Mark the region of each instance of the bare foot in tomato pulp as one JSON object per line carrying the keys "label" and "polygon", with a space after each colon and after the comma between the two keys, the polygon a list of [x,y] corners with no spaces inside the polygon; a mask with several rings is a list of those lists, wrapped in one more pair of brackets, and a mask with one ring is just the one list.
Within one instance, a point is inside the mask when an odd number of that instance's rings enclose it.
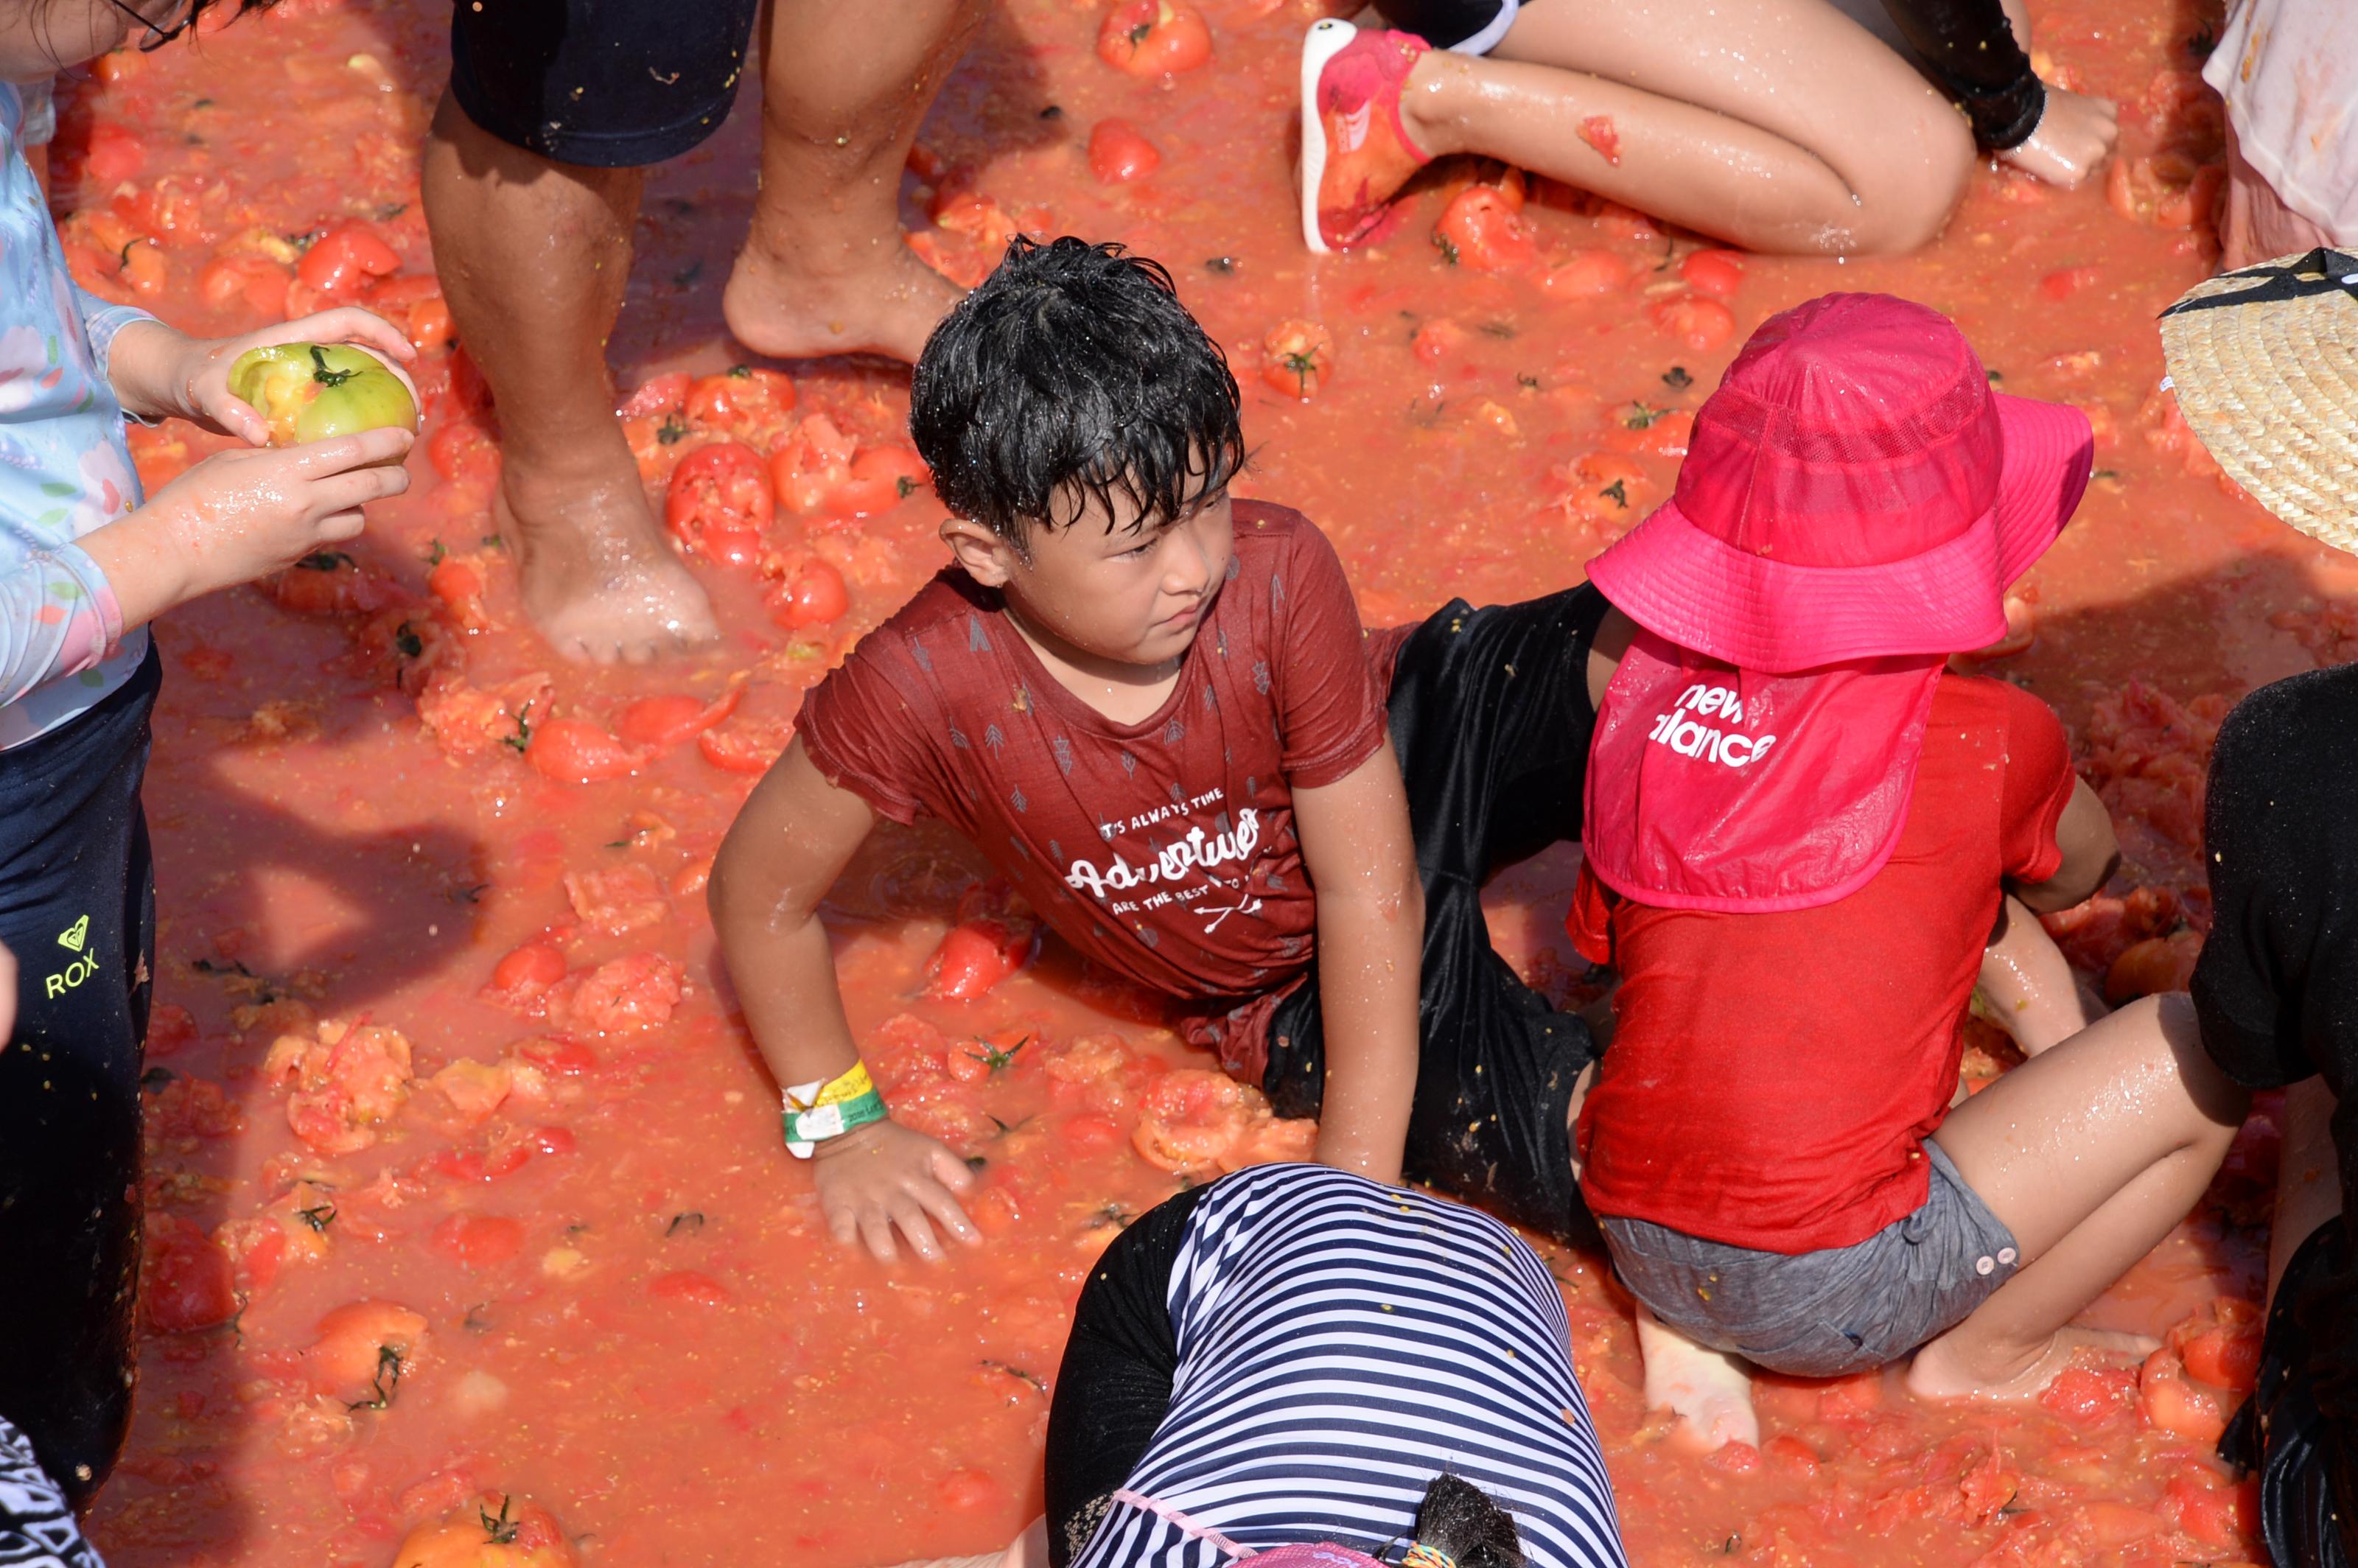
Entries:
{"label": "bare foot in tomato pulp", "polygon": [[2044,1346],[2028,1353],[1996,1358],[1984,1349],[1961,1349],[1957,1330],[1929,1343],[1917,1352],[1906,1379],[1909,1391],[1919,1399],[2020,1402],[2037,1398],[2072,1363],[2075,1352],[2085,1350],[2102,1356],[2141,1359],[2158,1347],[2158,1340],[2140,1335],[2066,1326]]}
{"label": "bare foot in tomato pulp", "polygon": [[634,470],[626,481],[533,491],[518,485],[526,499],[519,500],[511,491],[512,470],[494,501],[494,516],[503,536],[516,550],[524,606],[545,638],[565,657],[600,663],[645,663],[664,654],[717,639],[719,632],[707,596],[666,543],[649,510]]}
{"label": "bare foot in tomato pulp", "polygon": [[1649,1409],[1669,1408],[1684,1420],[1683,1440],[1708,1452],[1736,1442],[1758,1445],[1760,1433],[1752,1400],[1750,1378],[1745,1363],[1733,1354],[1708,1349],[1665,1325],[1641,1306],[1638,1314],[1637,1327],[1644,1371],[1643,1397]]}
{"label": "bare foot in tomato pulp", "polygon": [[853,265],[818,270],[799,258],[780,257],[755,237],[741,250],[722,297],[724,319],[737,341],[759,355],[784,360],[866,351],[914,363],[933,329],[962,297],[962,291],[920,260],[895,235],[886,252],[863,253]]}

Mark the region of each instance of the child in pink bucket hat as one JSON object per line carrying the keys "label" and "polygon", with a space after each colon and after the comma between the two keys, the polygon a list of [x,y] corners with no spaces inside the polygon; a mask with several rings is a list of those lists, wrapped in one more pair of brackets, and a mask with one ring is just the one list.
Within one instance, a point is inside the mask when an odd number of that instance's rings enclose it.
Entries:
{"label": "child in pink bucket hat", "polygon": [[1589,565],[1591,579],[1614,606],[1598,643],[1618,650],[1590,748],[1582,876],[1568,925],[1582,953],[1620,973],[1617,1032],[1576,1124],[1583,1186],[1626,1283],[1643,1305],[1650,1400],[1680,1410],[1707,1443],[1758,1439],[1739,1360],[1803,1376],[1836,1376],[1916,1354],[1910,1386],[1925,1396],[2029,1397],[2061,1371],[2077,1346],[2134,1349],[2065,1325],[2191,1210],[2241,1122],[2245,1098],[2203,1059],[2183,996],[2145,1000],[2061,1040],[2017,1029],[2033,1060],[1958,1105],[1963,1018],[1991,942],[2045,946],[2029,914],[2066,908],[2099,890],[2117,858],[2106,809],[2073,773],[2061,723],[2039,700],[2006,682],[1949,674],[1946,660],[2005,635],[2004,590],[2051,545],[2077,505],[2091,469],[2092,433],[2077,409],[1994,394],[1972,347],[1939,312],[1886,296],[1835,294],[1764,322],[1701,411],[1673,498]]}

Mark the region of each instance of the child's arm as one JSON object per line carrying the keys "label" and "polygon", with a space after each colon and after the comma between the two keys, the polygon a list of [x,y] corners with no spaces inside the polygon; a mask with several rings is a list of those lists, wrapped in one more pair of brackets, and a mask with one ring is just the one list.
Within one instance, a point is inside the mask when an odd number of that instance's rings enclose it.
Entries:
{"label": "child's arm", "polygon": [[2056,837],[2062,860],[2055,873],[2041,883],[2025,885],[2008,879],[2007,891],[2036,914],[2050,913],[2080,904],[2102,888],[2118,864],[2120,851],[2106,806],[2084,779],[2080,779],[2057,825]]}
{"label": "child's arm", "polygon": [[1982,962],[1977,991],[1996,1020],[2028,1055],[2034,1056],[2075,1033],[2106,1013],[2101,1002],[2082,987],[2065,957],[2028,908],[2016,898],[2003,900],[2000,914]]}
{"label": "child's arm", "polygon": [[1390,741],[1350,773],[1331,784],[1295,791],[1295,826],[1316,900],[1316,948],[1326,1071],[1316,1152],[1320,1162],[1389,1183],[1398,1183],[1420,1061],[1419,1004],[1424,910],[1405,792]]}
{"label": "child's arm", "polygon": [[[827,783],[796,741],[750,795],[716,857],[707,895],[725,962],[755,1044],[781,1087],[832,1081],[859,1064],[860,1056],[844,1009],[818,905],[872,827],[874,813],[857,795]],[[881,1260],[895,1259],[894,1228],[929,1262],[943,1258],[933,1227],[967,1244],[981,1240],[955,1195],[971,1190],[974,1178],[966,1163],[942,1143],[887,1119],[817,1143],[813,1161],[815,1184],[829,1227],[841,1242],[861,1239]]]}

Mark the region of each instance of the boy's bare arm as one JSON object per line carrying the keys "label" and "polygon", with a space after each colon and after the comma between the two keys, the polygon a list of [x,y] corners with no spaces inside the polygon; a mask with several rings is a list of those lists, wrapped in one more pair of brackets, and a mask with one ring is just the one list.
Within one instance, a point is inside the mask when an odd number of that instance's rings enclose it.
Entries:
{"label": "boy's bare arm", "polygon": [[1326,1072],[1317,1152],[1320,1162],[1393,1184],[1399,1180],[1419,1062],[1419,1002],[1424,912],[1404,788],[1389,740],[1366,762],[1335,784],[1296,791],[1293,804],[1303,855],[1316,894],[1316,946]]}
{"label": "boy's bare arm", "polygon": [[2119,849],[2107,808],[2084,778],[2076,782],[2075,790],[2058,824],[2057,837],[2063,859],[2056,873],[2044,881],[2028,886],[2008,881],[2007,891],[2036,914],[2048,914],[2081,903],[2102,888],[2119,861]]}
{"label": "boy's bare arm", "polygon": [[[861,798],[824,780],[797,741],[749,796],[715,860],[708,897],[723,957],[757,1048],[781,1087],[834,1079],[859,1063],[859,1052],[845,1013],[818,904],[872,828],[874,814]],[[934,1226],[964,1242],[980,1240],[954,1195],[972,1189],[972,1173],[940,1142],[888,1119],[871,1123],[817,1145],[813,1177],[830,1228],[845,1243],[859,1238],[882,1260],[896,1257],[895,1229],[923,1259],[941,1257]]]}

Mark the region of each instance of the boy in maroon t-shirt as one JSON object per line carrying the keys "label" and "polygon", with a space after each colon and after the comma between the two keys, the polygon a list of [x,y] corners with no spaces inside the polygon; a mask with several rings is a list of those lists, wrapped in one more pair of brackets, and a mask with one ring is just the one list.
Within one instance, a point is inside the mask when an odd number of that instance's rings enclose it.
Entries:
{"label": "boy in maroon t-shirt", "polygon": [[1528,989],[1489,946],[1477,893],[1490,870],[1578,832],[1581,771],[1593,714],[1585,671],[1602,601],[1585,588],[1512,608],[1451,605],[1417,628],[1364,634],[1339,559],[1323,534],[1295,512],[1227,496],[1244,455],[1235,379],[1157,266],[1103,245],[1015,242],[1000,269],[936,330],[913,380],[913,434],[935,474],[955,563],[864,640],[806,700],[795,741],[750,798],[714,865],[710,899],[723,950],[754,1039],[787,1092],[789,1148],[814,1154],[820,1203],[839,1238],[938,1257],[936,1231],[979,1239],[957,1200],[973,1178],[951,1150],[890,1119],[859,1062],[816,907],[881,816],[903,823],[930,814],[964,831],[1061,937],[1095,961],[1169,999],[1178,1027],[1291,1116],[1319,1116],[1318,1159],[1389,1182],[1415,1174],[1554,1237],[1591,1235],[1570,1169],[1573,1085],[1595,1052],[1587,1029]]}

